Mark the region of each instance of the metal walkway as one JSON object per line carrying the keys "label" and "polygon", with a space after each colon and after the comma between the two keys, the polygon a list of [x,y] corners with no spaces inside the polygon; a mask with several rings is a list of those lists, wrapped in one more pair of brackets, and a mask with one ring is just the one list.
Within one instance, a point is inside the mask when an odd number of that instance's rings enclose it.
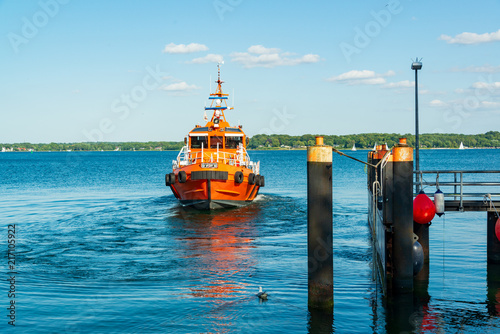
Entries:
{"label": "metal walkway", "polygon": [[414,171],[416,183],[414,183],[416,195],[422,188],[425,190],[427,186],[434,186],[433,191],[437,188],[441,189],[445,196],[445,211],[493,211],[495,207],[498,211],[500,208],[500,171],[484,170],[485,171],[447,170],[430,170],[426,171]]}

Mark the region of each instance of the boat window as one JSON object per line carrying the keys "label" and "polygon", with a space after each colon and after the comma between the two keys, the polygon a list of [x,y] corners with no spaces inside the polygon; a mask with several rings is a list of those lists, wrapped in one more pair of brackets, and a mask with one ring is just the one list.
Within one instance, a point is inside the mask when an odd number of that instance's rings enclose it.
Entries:
{"label": "boat window", "polygon": [[236,149],[241,142],[242,144],[243,138],[244,137],[236,136],[227,136],[226,139],[226,143],[225,148],[230,149]]}
{"label": "boat window", "polygon": [[219,148],[222,149],[223,147],[223,137],[219,136],[211,136],[210,143],[210,148],[217,148],[217,144],[219,144]]}
{"label": "boat window", "polygon": [[206,136],[192,136],[190,137],[191,141],[191,148],[194,149],[201,149],[203,142],[203,147],[206,148],[208,147],[208,137]]}

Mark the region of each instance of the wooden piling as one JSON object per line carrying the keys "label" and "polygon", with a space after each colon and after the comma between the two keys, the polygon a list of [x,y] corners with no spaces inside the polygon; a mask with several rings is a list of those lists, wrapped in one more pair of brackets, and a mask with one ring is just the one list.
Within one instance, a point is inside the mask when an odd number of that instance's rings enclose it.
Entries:
{"label": "wooden piling", "polygon": [[424,263],[429,263],[429,224],[419,224],[414,222],[413,225],[413,230],[415,234],[416,234],[418,238],[418,242],[421,244],[424,254]]}
{"label": "wooden piling", "polygon": [[[418,237],[418,241],[421,245],[423,250],[424,256],[424,263],[422,268],[419,273],[416,274],[414,278],[418,283],[420,285],[424,285],[429,283],[429,273],[430,269],[429,252],[429,224],[422,225],[414,222],[413,224],[414,232]],[[413,284],[417,284],[415,281]]]}
{"label": "wooden piling", "polygon": [[308,223],[307,227],[308,231],[308,299],[309,307],[318,309],[333,310],[333,240],[332,225],[333,221],[332,192],[332,146],[323,145],[323,137],[316,137],[316,146],[308,147],[307,154],[307,163]]}
{"label": "wooden piling", "polygon": [[497,215],[495,211],[488,211],[487,214],[487,259],[488,263],[496,264],[500,264],[500,242],[496,236],[495,231],[495,227],[497,219]]}
{"label": "wooden piling", "polygon": [[392,289],[393,293],[404,293],[413,291],[413,190],[413,149],[406,144],[406,138],[401,138],[399,142],[393,149],[392,162],[393,166],[393,189],[394,193],[393,200],[393,237],[392,250],[393,266]]}
{"label": "wooden piling", "polygon": [[495,318],[500,316],[500,310],[498,307],[498,291],[500,291],[500,265],[495,263],[488,262],[487,265],[486,277],[487,295],[486,301],[487,305],[486,307],[490,316]]}

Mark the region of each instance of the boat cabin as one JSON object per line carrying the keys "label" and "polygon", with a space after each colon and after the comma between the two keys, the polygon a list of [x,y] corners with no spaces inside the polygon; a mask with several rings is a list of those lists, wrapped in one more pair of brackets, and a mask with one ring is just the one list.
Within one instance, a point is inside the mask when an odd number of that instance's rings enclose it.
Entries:
{"label": "boat cabin", "polygon": [[208,126],[204,127],[198,127],[198,126],[189,133],[189,143],[187,143],[191,151],[204,150],[218,150],[229,151],[238,149],[239,145],[242,144],[245,148],[245,135],[241,128],[228,127],[217,129],[212,128]]}

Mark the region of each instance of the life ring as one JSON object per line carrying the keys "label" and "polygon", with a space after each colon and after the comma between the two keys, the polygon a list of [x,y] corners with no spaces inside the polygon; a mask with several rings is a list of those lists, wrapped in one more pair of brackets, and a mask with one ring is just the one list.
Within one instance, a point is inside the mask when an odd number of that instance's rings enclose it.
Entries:
{"label": "life ring", "polygon": [[251,185],[255,184],[255,177],[256,177],[254,173],[250,173],[248,176],[248,183]]}
{"label": "life ring", "polygon": [[236,173],[235,171],[234,178],[235,182],[238,183],[238,184],[243,182],[243,177],[244,179],[243,173],[241,171],[237,171]]}
{"label": "life ring", "polygon": [[187,175],[185,171],[180,171],[178,174],[178,179],[180,183],[185,183],[187,179]]}

